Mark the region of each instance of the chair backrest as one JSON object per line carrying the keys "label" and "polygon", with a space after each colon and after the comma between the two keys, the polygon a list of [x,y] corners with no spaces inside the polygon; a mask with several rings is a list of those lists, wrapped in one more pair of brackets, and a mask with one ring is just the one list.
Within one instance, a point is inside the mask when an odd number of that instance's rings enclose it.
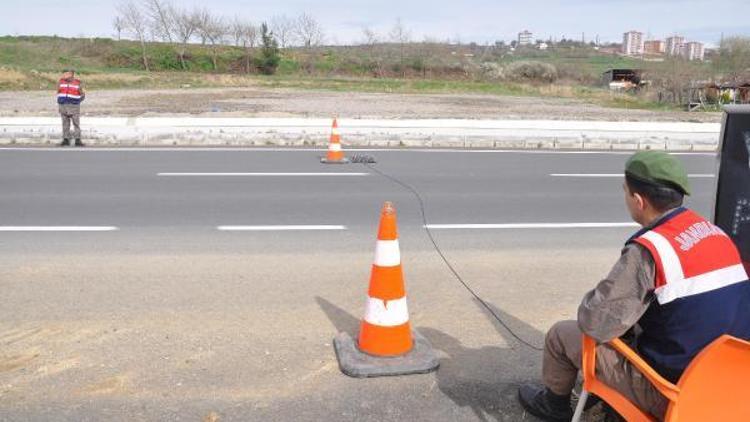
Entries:
{"label": "chair backrest", "polygon": [[670,404],[665,419],[667,421],[720,421],[724,422],[737,421],[750,421],[750,355],[750,343],[727,335],[723,335],[703,349],[692,361],[680,379],[678,385],[680,391],[678,400]]}

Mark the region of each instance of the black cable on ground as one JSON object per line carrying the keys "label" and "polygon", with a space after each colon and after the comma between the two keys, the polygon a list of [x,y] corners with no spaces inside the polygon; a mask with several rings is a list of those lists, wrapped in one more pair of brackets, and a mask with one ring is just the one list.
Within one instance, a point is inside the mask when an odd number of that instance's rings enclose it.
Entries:
{"label": "black cable on ground", "polygon": [[494,318],[496,321],[510,333],[512,337],[522,344],[536,351],[543,351],[543,348],[538,347],[523,339],[510,328],[503,320],[464,280],[447,258],[437,243],[429,227],[424,202],[420,194],[415,188],[393,176],[384,173],[370,164],[375,162],[374,158],[366,156],[356,160],[376,173],[390,180],[412,193],[417,200],[419,205],[424,229],[435,250],[441,258],[455,278]]}

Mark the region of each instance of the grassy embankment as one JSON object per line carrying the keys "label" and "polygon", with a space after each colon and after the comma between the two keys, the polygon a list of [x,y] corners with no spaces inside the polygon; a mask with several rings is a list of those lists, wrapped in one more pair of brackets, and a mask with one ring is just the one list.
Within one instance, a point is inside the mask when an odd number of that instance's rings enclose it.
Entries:
{"label": "grassy embankment", "polygon": [[[481,47],[438,45],[428,52],[415,50],[405,58],[394,52],[395,46],[383,46],[377,52],[364,47],[339,47],[319,48],[313,51],[290,49],[282,51],[282,60],[276,75],[264,76],[246,68],[246,57],[255,53],[237,47],[221,46],[216,51],[216,66],[211,58],[214,54],[210,46],[188,45],[185,56],[186,68],[182,69],[177,46],[155,43],[148,45],[148,56],[152,72],[142,70],[139,45],[133,42],[104,39],[67,39],[56,37],[0,37],[0,90],[54,90],[61,68],[75,67],[89,89],[139,89],[221,87],[257,87],[366,92],[403,93],[458,93],[550,97],[579,99],[601,105],[624,108],[669,109],[673,108],[636,96],[616,94],[595,86],[600,73],[610,67],[638,67],[639,63],[632,59],[597,54],[591,51],[572,54],[530,52],[530,56],[489,53]],[[492,62],[502,66],[516,60],[535,60],[552,64],[557,68],[561,79],[555,83],[539,83],[486,80],[478,70],[481,63]]]}

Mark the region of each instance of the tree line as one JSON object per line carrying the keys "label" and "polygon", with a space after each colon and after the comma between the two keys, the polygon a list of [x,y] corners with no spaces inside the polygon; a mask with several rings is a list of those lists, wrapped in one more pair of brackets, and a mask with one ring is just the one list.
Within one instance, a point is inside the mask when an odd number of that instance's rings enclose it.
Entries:
{"label": "tree line", "polygon": [[[228,17],[213,13],[210,9],[203,7],[184,8],[177,6],[169,0],[121,0],[116,7],[117,15],[111,20],[117,41],[124,36],[139,42],[141,66],[149,72],[153,67],[149,59],[148,50],[150,42],[162,42],[175,46],[181,69],[188,70],[188,45],[199,44],[209,48],[213,69],[217,71],[219,54],[222,47],[231,46],[244,49],[244,70],[249,73],[256,68],[263,73],[273,73],[280,60],[278,49],[301,46],[305,59],[303,65],[310,72],[313,65],[312,50],[324,44],[327,37],[322,25],[313,15],[305,12],[296,16],[276,15],[259,25],[241,16]],[[404,69],[410,50],[407,45],[412,43],[411,31],[398,18],[390,31],[382,35],[369,28],[363,28],[360,44],[373,53],[377,44],[390,44],[397,52],[399,66]],[[438,41],[426,38],[421,45],[434,46]],[[380,68],[385,58],[372,58]],[[254,58],[255,48],[260,48],[260,55]]]}
{"label": "tree line", "polygon": [[[264,73],[273,73],[279,61],[278,49],[292,46],[315,47],[324,43],[325,35],[322,26],[315,17],[305,12],[295,17],[280,15],[272,17],[270,21],[257,24],[239,16],[230,18],[216,14],[207,8],[196,7],[189,9],[176,6],[168,0],[124,0],[117,4],[117,14],[111,22],[118,41],[125,35],[139,42],[143,69],[151,71],[147,50],[149,42],[158,41],[177,46],[177,52],[182,70],[188,70],[186,57],[189,44],[199,43],[210,48],[214,71],[218,68],[217,60],[221,46],[232,46],[242,48],[245,52],[245,70],[249,73],[254,66]],[[260,57],[253,57],[253,53],[257,46],[261,48]]]}

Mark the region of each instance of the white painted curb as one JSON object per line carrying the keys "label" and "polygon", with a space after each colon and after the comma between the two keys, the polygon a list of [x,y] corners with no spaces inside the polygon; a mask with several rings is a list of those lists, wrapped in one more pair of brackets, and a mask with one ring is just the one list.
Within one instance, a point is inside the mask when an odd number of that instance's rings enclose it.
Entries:
{"label": "white painted curb", "polygon": [[[720,123],[640,122],[569,121],[549,120],[479,120],[457,119],[391,120],[381,119],[340,119],[339,124],[344,146],[398,147],[503,148],[546,149],[654,149],[692,151],[711,151],[716,149],[719,139]],[[331,129],[331,119],[279,118],[211,118],[157,117],[132,118],[116,117],[82,117],[83,137],[88,144],[110,146],[260,146],[325,146]],[[18,144],[45,145],[59,142],[61,127],[59,118],[45,117],[0,117],[0,145]]]}

